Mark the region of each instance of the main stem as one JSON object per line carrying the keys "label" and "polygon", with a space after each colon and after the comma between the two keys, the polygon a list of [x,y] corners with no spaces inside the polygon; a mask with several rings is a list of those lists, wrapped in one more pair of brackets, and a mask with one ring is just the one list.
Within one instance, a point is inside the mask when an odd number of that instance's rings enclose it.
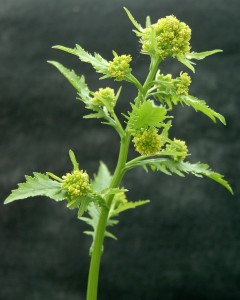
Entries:
{"label": "main stem", "polygon": [[[109,211],[108,207],[102,207],[96,232],[95,239],[91,256],[91,259],[88,279],[87,294],[87,300],[97,300],[98,284],[101,257],[103,245],[105,231],[107,223]],[[120,151],[119,152],[118,162],[113,176],[111,181],[110,188],[115,188],[119,186],[124,175],[124,169],[127,159],[128,152],[130,140],[130,135],[126,133],[121,139]],[[111,198],[106,199],[108,203],[109,208],[113,197],[109,197]]]}
{"label": "main stem", "polygon": [[[100,266],[101,257],[106,226],[113,196],[111,196],[106,199],[107,207],[102,207],[96,232],[91,258],[88,280],[87,293],[87,300],[97,300],[98,286],[98,282]],[[130,133],[124,132],[121,136],[121,141],[119,155],[117,165],[113,176],[110,184],[110,188],[118,188],[125,173],[124,169],[126,165],[129,147],[130,139]],[[149,73],[139,93],[137,98],[136,105],[140,104],[142,97],[145,98],[149,85],[153,79],[157,71],[160,60],[151,56],[151,61]]]}

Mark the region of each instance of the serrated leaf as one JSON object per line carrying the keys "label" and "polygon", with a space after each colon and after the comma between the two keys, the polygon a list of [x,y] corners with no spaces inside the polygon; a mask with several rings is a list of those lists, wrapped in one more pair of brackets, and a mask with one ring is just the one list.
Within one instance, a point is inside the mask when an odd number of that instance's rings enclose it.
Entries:
{"label": "serrated leaf", "polygon": [[112,176],[111,176],[110,172],[107,167],[103,162],[100,162],[100,167],[99,165],[98,173],[94,176],[94,180],[92,182],[92,187],[94,192],[100,192],[105,189],[109,187]]}
{"label": "serrated leaf", "polygon": [[162,106],[156,106],[153,101],[148,100],[141,103],[139,107],[133,104],[131,104],[132,108],[132,112],[129,113],[129,116],[124,116],[128,119],[128,123],[127,128],[130,131],[136,131],[143,128],[154,127],[160,127],[162,126],[162,122],[167,118],[167,113],[166,109]]}
{"label": "serrated leaf", "polygon": [[75,45],[77,46],[73,49],[62,46],[56,45],[58,46],[54,46],[53,48],[61,50],[77,56],[78,56],[81,61],[84,62],[91,64],[93,67],[98,73],[107,74],[109,65],[108,61],[103,58],[102,57],[100,54],[96,53],[93,54],[95,55],[92,55],[83,49],[80,45]]}
{"label": "serrated leaf", "polygon": [[150,202],[149,200],[141,200],[133,202],[128,202],[121,204],[118,208],[113,210],[111,214],[112,216],[117,215],[120,213],[129,209],[133,209],[139,206],[146,204]]}
{"label": "serrated leaf", "polygon": [[188,106],[192,106],[196,111],[200,111],[209,117],[214,122],[216,122],[216,118],[221,121],[225,126],[226,124],[226,122],[224,117],[220,114],[215,111],[208,106],[204,100],[200,100],[195,97],[189,95],[187,96],[182,96],[178,98],[179,102],[183,103]]}
{"label": "serrated leaf", "polygon": [[48,63],[49,63],[56,67],[60,72],[71,84],[78,92],[78,94],[80,98],[84,103],[89,104],[90,100],[91,100],[90,93],[90,92],[86,83],[85,82],[85,77],[83,76],[79,76],[73,71],[75,70],[71,70],[65,67],[61,64],[55,61],[48,61]]}
{"label": "serrated leaf", "polygon": [[190,60],[192,59],[201,60],[207,57],[208,56],[218,53],[223,52],[222,50],[218,49],[209,51],[201,52],[192,52],[187,55],[186,54],[186,58]]}
{"label": "serrated leaf", "polygon": [[133,16],[130,12],[125,6],[124,8],[125,12],[127,13],[128,17],[132,23],[138,30],[138,31],[142,32],[143,30],[142,26],[135,20]]}
{"label": "serrated leaf", "polygon": [[136,165],[144,167],[148,166],[160,171],[168,175],[176,174],[183,177],[185,176],[184,173],[188,174],[190,173],[198,177],[200,177],[205,176],[210,178],[217,182],[226,188],[229,192],[233,194],[233,193],[232,189],[228,183],[224,178],[224,176],[220,174],[213,171],[207,164],[203,164],[199,162],[194,164],[193,164],[189,162],[181,162],[173,161],[172,159],[164,158],[158,158],[154,159],[148,159],[142,160],[136,163]]}
{"label": "serrated leaf", "polygon": [[12,192],[7,198],[3,204],[7,204],[16,200],[26,199],[27,198],[37,196],[46,196],[51,198],[56,201],[60,201],[66,199],[65,193],[61,189],[61,183],[58,182],[54,180],[50,179],[48,175],[35,172],[33,177],[29,176],[25,176],[26,180],[26,182],[18,184],[18,188],[12,191]]}
{"label": "serrated leaf", "polygon": [[71,70],[65,67],[61,64],[59,62],[53,61],[46,61],[50,64],[56,67],[72,85],[77,91],[80,91],[81,87],[80,86],[81,77],[80,77],[76,74],[74,70]]}
{"label": "serrated leaf", "polygon": [[190,60],[184,56],[183,55],[179,55],[176,57],[178,61],[179,61],[192,71],[194,74],[195,72],[195,68],[192,66],[196,64],[194,63]]}

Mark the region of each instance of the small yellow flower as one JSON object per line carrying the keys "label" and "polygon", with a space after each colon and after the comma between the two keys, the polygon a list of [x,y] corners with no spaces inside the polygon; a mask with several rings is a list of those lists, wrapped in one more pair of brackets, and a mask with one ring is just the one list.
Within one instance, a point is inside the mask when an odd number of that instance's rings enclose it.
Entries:
{"label": "small yellow flower", "polygon": [[172,157],[175,161],[179,161],[179,162],[184,160],[188,154],[188,149],[186,144],[185,141],[184,141],[174,138],[173,142],[175,143],[167,145],[166,150],[173,151],[178,153],[180,154],[176,154],[172,155]]}
{"label": "small yellow flower", "polygon": [[156,128],[152,128],[141,131],[134,136],[133,140],[134,146],[136,151],[143,155],[151,156],[156,154],[160,149],[163,144],[161,137],[157,132]]}
{"label": "small yellow flower", "polygon": [[92,104],[102,106],[107,106],[107,108],[111,108],[111,109],[115,106],[116,102],[116,98],[115,95],[114,90],[108,87],[106,88],[101,88],[97,91],[93,93]]}
{"label": "small yellow flower", "polygon": [[89,182],[89,177],[87,173],[85,171],[81,170],[76,170],[71,173],[67,173],[66,175],[62,176],[63,179],[61,187],[62,190],[66,190],[69,196],[70,200],[72,200],[80,196],[84,196],[90,193],[92,189],[91,190],[91,186]]}
{"label": "small yellow flower", "polygon": [[126,76],[130,74],[132,70],[130,67],[130,63],[132,59],[130,55],[123,55],[119,56],[115,56],[113,60],[114,61],[110,61],[108,70],[110,77],[116,78],[115,79],[116,81],[120,81],[124,79],[125,77]]}
{"label": "small yellow flower", "polygon": [[144,29],[141,40],[142,46],[142,52],[148,54],[154,51],[159,57],[162,60],[168,56],[175,57],[178,55],[184,55],[188,54],[190,50],[190,46],[189,42],[191,37],[191,29],[184,22],[180,22],[175,16],[167,16],[167,17],[159,19],[158,22]]}
{"label": "small yellow flower", "polygon": [[186,73],[181,73],[179,77],[175,79],[176,93],[179,95],[188,95],[189,87],[191,83],[191,77]]}

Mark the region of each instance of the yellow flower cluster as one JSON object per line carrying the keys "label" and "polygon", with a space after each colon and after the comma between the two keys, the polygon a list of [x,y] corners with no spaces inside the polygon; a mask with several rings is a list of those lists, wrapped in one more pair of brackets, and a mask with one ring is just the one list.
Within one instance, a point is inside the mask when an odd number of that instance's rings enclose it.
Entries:
{"label": "yellow flower cluster", "polygon": [[130,63],[132,59],[130,55],[123,55],[119,56],[115,56],[113,60],[114,61],[110,61],[108,69],[109,76],[115,78],[116,81],[120,81],[124,79],[125,77],[126,76],[130,74],[132,70],[130,67]]}
{"label": "yellow flower cluster", "polygon": [[188,95],[189,87],[191,83],[191,77],[186,73],[181,73],[179,77],[175,79],[176,93],[179,95]]}
{"label": "yellow flower cluster", "polygon": [[166,148],[166,150],[173,151],[178,153],[180,154],[176,154],[172,155],[172,157],[175,161],[179,161],[179,162],[184,160],[188,154],[188,149],[186,144],[185,141],[184,141],[174,138],[173,142],[175,143],[171,144],[168,144]]}
{"label": "yellow flower cluster", "polygon": [[96,105],[105,106],[112,108],[114,107],[116,103],[116,99],[115,95],[114,90],[108,87],[106,88],[101,88],[97,91],[93,93],[92,104]]}
{"label": "yellow flower cluster", "polygon": [[167,16],[167,17],[159,19],[158,22],[144,29],[141,40],[143,53],[150,54],[153,50],[158,55],[161,60],[168,56],[175,57],[178,55],[184,55],[188,54],[190,50],[190,46],[189,42],[191,37],[191,29],[184,22],[180,22],[175,16]]}
{"label": "yellow flower cluster", "polygon": [[136,151],[143,155],[151,156],[156,154],[160,149],[163,144],[161,138],[161,137],[157,132],[156,128],[149,128],[151,129],[146,129],[136,134],[133,139],[134,146]]}
{"label": "yellow flower cluster", "polygon": [[89,177],[87,173],[85,171],[81,170],[76,170],[71,173],[68,173],[62,177],[63,179],[61,187],[62,190],[66,190],[70,199],[71,200],[72,200],[80,196],[84,196],[91,192],[91,186],[89,182]]}

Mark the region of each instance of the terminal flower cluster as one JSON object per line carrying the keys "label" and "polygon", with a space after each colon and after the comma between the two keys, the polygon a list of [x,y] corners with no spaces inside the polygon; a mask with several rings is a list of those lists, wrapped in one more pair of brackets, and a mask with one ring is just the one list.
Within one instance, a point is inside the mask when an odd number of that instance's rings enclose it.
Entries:
{"label": "terminal flower cluster", "polygon": [[189,42],[191,37],[191,29],[184,22],[180,22],[175,16],[167,16],[167,17],[159,19],[158,22],[144,29],[142,33],[141,39],[142,47],[142,52],[146,54],[153,53],[157,54],[161,60],[162,60],[168,56],[173,57],[180,55],[187,55],[190,50],[190,46]]}

